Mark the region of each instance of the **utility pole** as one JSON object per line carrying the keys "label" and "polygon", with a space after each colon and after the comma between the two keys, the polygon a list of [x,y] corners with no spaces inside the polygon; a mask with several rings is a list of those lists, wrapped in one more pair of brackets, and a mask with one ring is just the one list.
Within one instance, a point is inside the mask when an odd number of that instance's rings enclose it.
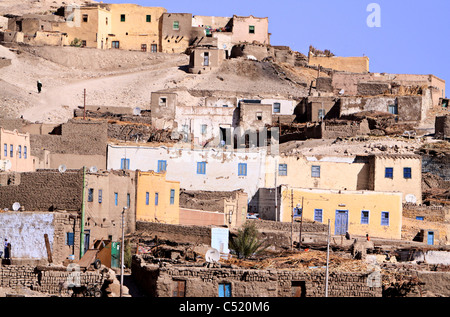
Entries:
{"label": "utility pole", "polygon": [[329,255],[330,237],[330,219],[328,219],[328,229],[327,246],[327,252],[326,269],[326,276],[325,293],[325,297],[328,297],[328,289],[329,271]]}
{"label": "utility pole", "polygon": [[291,189],[291,215],[292,213],[291,219],[292,217],[291,222],[291,251],[293,248],[293,230],[294,216],[293,199],[293,189]]}
{"label": "utility pole", "polygon": [[86,173],[86,168],[87,167],[83,166],[83,177],[82,194],[82,198],[81,215],[80,234],[80,259],[83,258],[85,245],[84,244],[84,235],[85,215],[85,195],[86,179],[85,181]]}
{"label": "utility pole", "polygon": [[301,211],[301,215],[300,220],[301,218],[300,225],[299,242],[299,250],[301,249],[302,235],[302,231],[303,215],[303,207],[304,197],[302,197]]}
{"label": "utility pole", "polygon": [[87,119],[86,118],[86,89],[84,89],[84,105],[83,116],[83,120]]}
{"label": "utility pole", "polygon": [[123,284],[124,266],[124,216],[125,212],[127,209],[127,207],[123,207],[122,216],[122,228],[121,247],[121,269],[120,288],[120,297],[124,296],[123,295]]}
{"label": "utility pole", "polygon": [[278,221],[278,209],[277,192],[277,160],[275,155],[274,157],[274,175],[274,179],[275,197],[275,221]]}

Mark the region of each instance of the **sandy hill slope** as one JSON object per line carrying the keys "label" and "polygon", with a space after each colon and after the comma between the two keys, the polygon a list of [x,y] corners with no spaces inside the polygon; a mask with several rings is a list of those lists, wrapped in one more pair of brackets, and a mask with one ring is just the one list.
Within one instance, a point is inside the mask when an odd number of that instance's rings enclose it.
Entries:
{"label": "sandy hill slope", "polygon": [[[151,92],[166,89],[176,89],[194,91],[209,91],[210,95],[223,93],[254,97],[271,95],[284,97],[305,95],[306,91],[305,87],[286,77],[286,74],[270,62],[259,62],[242,59],[226,60],[221,68],[206,74],[191,74],[186,71],[190,58],[184,54],[149,53],[117,50],[104,50],[70,47],[40,47],[20,46],[13,48],[0,46],[0,57],[11,59],[11,65],[0,69],[0,108],[2,116],[19,117],[32,121],[51,123],[64,122],[72,116],[73,109],[83,105],[83,92],[86,88],[86,105],[134,107],[149,108]],[[37,79],[43,83],[43,90],[39,95],[36,87]]]}
{"label": "sandy hill slope", "polygon": [[87,3],[96,3],[96,1],[86,0],[71,0],[67,1],[61,0],[0,0],[0,15],[9,14],[17,15],[30,14],[46,14],[50,12],[53,12],[60,7],[65,5],[74,4],[81,5]]}

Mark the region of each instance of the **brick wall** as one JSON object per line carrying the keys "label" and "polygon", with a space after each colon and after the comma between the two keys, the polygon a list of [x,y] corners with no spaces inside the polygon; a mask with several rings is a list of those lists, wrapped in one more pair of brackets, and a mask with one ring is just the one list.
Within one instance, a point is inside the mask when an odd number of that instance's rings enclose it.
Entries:
{"label": "brick wall", "polygon": [[31,172],[16,174],[20,179],[18,185],[0,186],[0,209],[9,208],[10,210],[13,203],[18,202],[28,211],[46,211],[58,209],[63,210],[80,210],[82,199],[82,170],[73,170],[62,173],[56,170],[42,170],[31,173]]}
{"label": "brick wall", "polygon": [[[140,285],[150,296],[163,297],[171,297],[175,281],[185,281],[185,297],[217,297],[219,283],[230,283],[232,297],[292,297],[293,285],[303,285],[303,297],[323,297],[325,293],[325,269],[319,269],[304,271],[282,270],[257,270],[234,268],[208,268],[204,266],[194,265],[189,266],[165,264],[161,266],[147,263],[145,257],[135,256],[133,260],[132,273]],[[329,289],[328,296],[333,297],[382,297],[382,287],[369,287],[369,272],[348,273],[344,272],[329,272]]]}
{"label": "brick wall", "polygon": [[[10,288],[23,287],[39,292],[57,295],[60,290],[60,284],[71,280],[70,275],[75,273],[64,267],[57,267],[53,268],[47,267],[42,267],[14,265],[10,265],[6,266],[0,266],[0,287]],[[101,287],[109,277],[108,274],[101,271],[88,271],[84,272],[80,272],[79,281],[82,286],[93,284],[99,284]],[[68,289],[62,289],[61,294],[64,295],[68,295],[69,293]]]}
{"label": "brick wall", "polygon": [[442,206],[430,206],[410,204],[403,204],[403,216],[409,218],[415,219],[417,215],[418,216],[424,217],[424,221],[440,222],[444,222],[446,219],[446,214],[448,214],[448,209]]}
{"label": "brick wall", "polygon": [[[279,222],[263,220],[251,220],[255,225],[257,229],[262,230],[277,230],[281,231],[290,232],[291,230],[291,223]],[[302,225],[302,232],[327,232],[328,229],[327,225],[320,223],[306,222],[304,221]],[[300,231],[300,222],[294,222],[294,231]]]}
{"label": "brick wall", "polygon": [[136,231],[144,231],[147,233],[153,234],[163,239],[171,239],[172,241],[176,241],[194,243],[198,243],[211,244],[211,227],[191,226],[173,225],[167,224],[148,222],[141,222],[137,221],[136,224]]}

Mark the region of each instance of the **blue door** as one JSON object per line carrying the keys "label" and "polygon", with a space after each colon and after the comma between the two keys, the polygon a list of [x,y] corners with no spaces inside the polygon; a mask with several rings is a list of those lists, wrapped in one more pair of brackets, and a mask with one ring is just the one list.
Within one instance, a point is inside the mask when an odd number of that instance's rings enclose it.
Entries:
{"label": "blue door", "polygon": [[348,230],[348,210],[336,210],[335,223],[335,235],[345,235]]}
{"label": "blue door", "polygon": [[231,297],[231,284],[227,283],[219,283],[219,297]]}
{"label": "blue door", "polygon": [[427,240],[427,244],[430,245],[434,245],[434,232],[432,231],[428,231]]}

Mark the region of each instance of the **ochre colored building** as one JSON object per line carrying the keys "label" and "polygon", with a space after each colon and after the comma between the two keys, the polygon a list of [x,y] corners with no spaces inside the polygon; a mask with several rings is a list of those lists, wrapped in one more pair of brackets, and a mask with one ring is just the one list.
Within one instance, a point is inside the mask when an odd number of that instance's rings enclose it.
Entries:
{"label": "ochre colored building", "polygon": [[389,239],[401,239],[402,217],[402,194],[398,192],[351,191],[329,190],[316,189],[294,188],[286,186],[281,186],[280,218],[282,222],[291,222],[294,216],[300,214],[294,211],[294,207],[303,208],[303,219],[328,224],[328,220],[330,220],[331,235],[345,235],[347,231],[351,235],[364,236],[368,234],[373,237]]}
{"label": "ochre colored building", "polygon": [[161,50],[158,45],[159,41],[159,25],[162,14],[166,12],[166,9],[159,7],[144,7],[134,4],[97,4],[71,8],[69,5],[65,7],[65,13],[66,22],[54,23],[53,30],[67,33],[69,43],[73,43],[74,39],[78,39],[81,46],[102,49],[107,49],[112,48],[119,49],[157,52]]}
{"label": "ochre colored building", "polygon": [[137,171],[136,200],[136,220],[141,221],[158,222],[170,224],[179,224],[179,206],[180,184],[179,182],[166,180],[166,173],[164,172],[159,173],[152,171],[145,172]]}

